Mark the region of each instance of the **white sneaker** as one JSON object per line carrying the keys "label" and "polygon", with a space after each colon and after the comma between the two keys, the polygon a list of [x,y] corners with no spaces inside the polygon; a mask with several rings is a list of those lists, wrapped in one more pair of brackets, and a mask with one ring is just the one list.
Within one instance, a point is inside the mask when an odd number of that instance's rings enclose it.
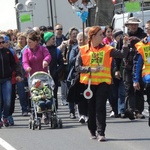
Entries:
{"label": "white sneaker", "polygon": [[84,116],[85,121],[87,124],[88,120],[88,117],[86,116]]}
{"label": "white sneaker", "polygon": [[98,141],[101,142],[105,142],[106,140],[105,136],[98,136]]}
{"label": "white sneaker", "polygon": [[68,104],[68,102],[64,101],[60,104],[63,106],[69,105]]}
{"label": "white sneaker", "polygon": [[112,111],[111,110],[110,117],[115,117],[115,113]]}
{"label": "white sneaker", "polygon": [[79,122],[81,123],[85,123],[85,119],[83,115],[79,118]]}

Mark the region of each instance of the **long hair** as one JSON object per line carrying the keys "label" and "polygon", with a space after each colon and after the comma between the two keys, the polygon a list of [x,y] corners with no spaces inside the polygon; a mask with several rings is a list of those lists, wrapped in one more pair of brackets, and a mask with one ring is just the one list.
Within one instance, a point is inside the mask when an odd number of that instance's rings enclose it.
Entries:
{"label": "long hair", "polygon": [[99,26],[93,26],[91,27],[90,28],[88,34],[88,40],[89,50],[91,46],[91,42],[93,35],[96,35],[101,29],[101,27]]}

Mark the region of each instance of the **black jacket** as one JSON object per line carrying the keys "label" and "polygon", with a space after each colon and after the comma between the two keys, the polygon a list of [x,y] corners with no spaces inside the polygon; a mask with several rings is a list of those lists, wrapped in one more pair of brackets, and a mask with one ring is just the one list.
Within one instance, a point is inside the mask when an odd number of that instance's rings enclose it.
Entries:
{"label": "black jacket", "polygon": [[12,76],[12,72],[15,71],[16,71],[16,63],[13,55],[10,50],[6,48],[2,48],[1,50],[0,48],[0,79],[4,79],[11,78]]}
{"label": "black jacket", "polygon": [[51,55],[52,59],[49,65],[50,75],[51,73],[52,78],[58,79],[58,75],[64,68],[64,64],[62,54],[60,50],[55,46],[47,46],[47,48],[49,51]]}
{"label": "black jacket", "polygon": [[[125,68],[127,72],[128,71],[132,71],[133,65],[133,59],[136,53],[136,51],[135,44],[145,37],[146,37],[146,33],[144,33],[144,31],[140,28],[138,28],[137,32],[131,33],[132,32],[128,32],[129,37],[133,38],[131,37],[134,36],[132,37],[137,37],[137,39],[135,40],[131,40],[130,44],[128,46],[130,49],[130,51],[125,59],[124,58],[123,64],[123,68]],[[119,71],[121,66],[122,60],[122,59],[117,58],[116,60],[115,58],[116,64],[116,71]],[[117,44],[117,49],[120,49],[121,51],[123,43],[123,38],[121,38],[119,42]]]}

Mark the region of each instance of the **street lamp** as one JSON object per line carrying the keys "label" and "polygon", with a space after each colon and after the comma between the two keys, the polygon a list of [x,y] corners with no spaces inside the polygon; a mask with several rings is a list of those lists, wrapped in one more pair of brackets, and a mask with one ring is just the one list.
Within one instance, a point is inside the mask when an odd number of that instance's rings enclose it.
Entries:
{"label": "street lamp", "polygon": [[30,12],[32,17],[32,26],[34,26],[33,17],[33,9],[35,8],[35,4],[32,0],[28,0],[24,3],[26,4],[18,3],[18,0],[16,0],[16,5],[15,6],[17,18],[17,26],[20,31],[20,28],[19,17],[20,19],[19,14],[21,13]]}

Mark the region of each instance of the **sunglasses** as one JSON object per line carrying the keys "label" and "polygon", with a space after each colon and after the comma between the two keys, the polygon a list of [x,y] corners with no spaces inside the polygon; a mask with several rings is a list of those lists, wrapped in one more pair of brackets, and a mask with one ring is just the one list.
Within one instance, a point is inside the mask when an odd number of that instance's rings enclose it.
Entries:
{"label": "sunglasses", "polygon": [[0,44],[4,44],[5,42],[6,41],[2,41],[1,43],[0,41]]}
{"label": "sunglasses", "polygon": [[63,30],[63,28],[57,28],[59,29],[55,29],[58,30]]}

